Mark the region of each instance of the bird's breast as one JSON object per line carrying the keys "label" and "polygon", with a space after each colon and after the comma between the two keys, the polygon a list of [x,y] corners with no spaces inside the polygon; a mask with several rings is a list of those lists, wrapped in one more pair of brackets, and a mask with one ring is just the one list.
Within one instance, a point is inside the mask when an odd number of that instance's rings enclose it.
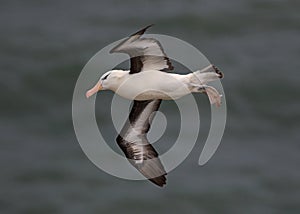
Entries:
{"label": "bird's breast", "polygon": [[191,92],[190,91],[187,86],[183,75],[174,74],[158,71],[144,71],[139,73],[127,75],[120,83],[114,91],[119,95],[127,99],[135,100],[165,99],[163,100],[177,99]]}

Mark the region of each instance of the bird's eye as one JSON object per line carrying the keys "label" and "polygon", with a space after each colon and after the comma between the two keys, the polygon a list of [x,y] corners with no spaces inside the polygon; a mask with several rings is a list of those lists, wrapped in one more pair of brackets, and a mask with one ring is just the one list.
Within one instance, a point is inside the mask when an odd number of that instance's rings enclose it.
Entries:
{"label": "bird's eye", "polygon": [[110,75],[108,74],[101,79],[103,80],[108,79],[106,78]]}

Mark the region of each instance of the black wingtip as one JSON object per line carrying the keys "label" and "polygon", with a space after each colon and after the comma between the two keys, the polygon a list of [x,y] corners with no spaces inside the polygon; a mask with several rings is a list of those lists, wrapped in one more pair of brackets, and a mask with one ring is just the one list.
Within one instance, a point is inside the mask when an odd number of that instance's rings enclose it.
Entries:
{"label": "black wingtip", "polygon": [[166,185],[166,179],[165,175],[167,174],[163,175],[153,178],[152,178],[148,180],[160,187],[164,187],[162,186]]}
{"label": "black wingtip", "polygon": [[[129,36],[130,37],[138,35],[140,36],[143,35],[146,30],[154,25],[155,24],[150,24],[152,25],[149,25],[140,30],[133,34]],[[122,42],[113,48],[108,52],[111,54],[117,52],[116,50],[125,42],[128,41],[128,38],[124,40],[122,41],[124,42]]]}
{"label": "black wingtip", "polygon": [[134,33],[131,35],[129,36],[142,35],[143,35],[147,29],[153,26],[155,24],[151,24],[147,26],[140,30],[135,33]]}

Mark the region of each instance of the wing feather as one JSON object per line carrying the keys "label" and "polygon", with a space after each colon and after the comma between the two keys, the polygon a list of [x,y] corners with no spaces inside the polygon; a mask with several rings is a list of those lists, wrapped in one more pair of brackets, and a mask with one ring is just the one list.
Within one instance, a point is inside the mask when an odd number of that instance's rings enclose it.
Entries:
{"label": "wing feather", "polygon": [[118,144],[131,164],[147,178],[152,182],[159,186],[166,184],[166,179],[165,175],[167,174],[160,160],[157,152],[151,144],[147,141],[146,135],[149,131],[151,122],[150,119],[151,115],[157,111],[160,105],[161,100],[149,100],[145,101],[134,101],[134,103],[128,118],[121,132],[118,136],[116,140]]}
{"label": "wing feather", "polygon": [[148,28],[153,25],[150,25],[132,35],[128,38],[124,40],[110,51],[110,53],[125,53],[129,55],[131,59],[130,61],[131,63],[130,74],[137,73],[146,70],[160,70],[162,71],[173,70],[173,66],[172,66],[171,62],[165,53],[162,46],[159,41],[153,38],[140,38]]}

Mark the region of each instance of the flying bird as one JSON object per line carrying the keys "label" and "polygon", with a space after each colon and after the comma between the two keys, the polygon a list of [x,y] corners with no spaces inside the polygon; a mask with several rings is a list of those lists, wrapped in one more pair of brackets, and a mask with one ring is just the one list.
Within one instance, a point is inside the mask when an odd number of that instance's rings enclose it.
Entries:
{"label": "flying bird", "polygon": [[154,148],[148,141],[147,137],[154,114],[158,110],[162,100],[178,99],[188,94],[195,92],[207,94],[209,99],[210,103],[220,107],[221,103],[221,96],[215,88],[207,85],[208,82],[216,80],[223,77],[222,73],[215,65],[210,65],[203,69],[185,75],[172,73],[170,72],[174,67],[164,51],[161,44],[155,38],[146,38],[142,37],[145,31],[153,25],[149,25],[128,37],[112,49],[109,53],[124,53],[130,56],[130,70],[112,70],[103,74],[95,86],[86,92],[87,98],[101,90],[111,90],[123,97],[133,101],[133,105],[124,126],[116,139],[117,143],[120,147],[129,161],[139,172],[156,185],[161,186],[166,185],[166,172],[160,160],[157,152]]}

